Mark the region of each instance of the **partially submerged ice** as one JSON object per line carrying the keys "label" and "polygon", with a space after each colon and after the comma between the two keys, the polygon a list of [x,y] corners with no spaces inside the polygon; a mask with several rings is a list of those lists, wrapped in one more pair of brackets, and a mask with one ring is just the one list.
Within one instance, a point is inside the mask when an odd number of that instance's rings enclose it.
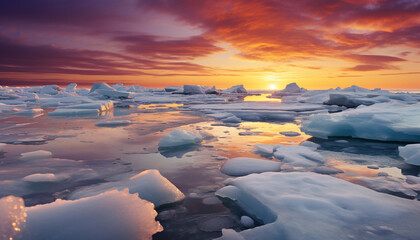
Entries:
{"label": "partially submerged ice", "polygon": [[153,204],[138,197],[138,194],[130,194],[127,190],[119,191],[113,190],[94,196],[77,200],[57,200],[52,203],[25,208],[21,198],[11,196],[0,199],[0,209],[8,211],[0,215],[0,236],[4,239],[30,239],[34,240],[55,239],[67,240],[80,239],[107,239],[111,240],[118,239],[152,239],[152,235],[163,230],[162,226],[154,219],[157,215]]}
{"label": "partially submerged ice", "polygon": [[399,155],[403,158],[406,163],[413,165],[420,166],[420,144],[410,144],[405,146],[401,146],[397,149],[399,150]]}
{"label": "partially submerged ice", "polygon": [[184,199],[184,194],[167,179],[160,174],[158,170],[152,170],[146,170],[138,174],[127,179],[116,182],[110,182],[83,188],[73,193],[70,197],[70,199],[78,199],[92,196],[111,190],[122,190],[128,188],[130,193],[137,193],[141,198],[151,202],[157,207],[161,205],[180,201]]}
{"label": "partially submerged ice", "polygon": [[158,144],[159,147],[164,148],[182,146],[201,143],[204,138],[199,132],[179,129],[175,129],[170,133],[162,137]]}
{"label": "partially submerged ice", "polygon": [[225,162],[221,169],[221,172],[230,176],[240,176],[247,175],[252,173],[273,172],[280,171],[281,166],[280,162],[273,161],[261,159],[240,157],[234,158],[229,160]]}
{"label": "partially submerged ice", "polygon": [[420,142],[420,115],[418,111],[420,108],[420,103],[412,104],[390,103],[382,103],[369,106],[360,106],[355,109],[351,109],[338,113],[314,115],[303,121],[301,131],[318,138],[339,137],[349,137],[385,141]]}
{"label": "partially submerged ice", "polygon": [[271,155],[282,162],[294,167],[315,167],[324,163],[325,159],[321,154],[315,151],[317,149],[311,147],[291,145],[273,145],[261,144],[257,144],[253,146],[257,152],[265,155]]}
{"label": "partially submerged ice", "polygon": [[420,217],[420,202],[400,198],[390,195],[377,192],[366,188],[334,177],[312,173],[298,173],[269,173],[255,174],[228,180],[228,186],[215,193],[221,197],[233,199],[237,205],[254,218],[260,220],[264,225],[240,232],[225,229],[221,238],[226,240],[235,239],[380,239],[418,239],[420,232],[417,221]]}

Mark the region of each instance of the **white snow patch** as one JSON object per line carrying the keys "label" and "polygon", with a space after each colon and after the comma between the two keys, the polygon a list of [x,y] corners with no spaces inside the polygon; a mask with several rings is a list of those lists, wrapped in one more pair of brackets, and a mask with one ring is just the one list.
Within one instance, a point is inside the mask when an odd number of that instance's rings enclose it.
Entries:
{"label": "white snow patch", "polygon": [[158,170],[152,170],[146,170],[128,179],[122,180],[123,181],[105,183],[94,186],[89,186],[75,192],[70,197],[70,199],[78,199],[92,196],[111,190],[120,190],[127,188],[129,189],[130,193],[138,193],[141,198],[154,203],[156,207],[165,204],[181,201],[186,196],[167,179],[160,174]]}
{"label": "white snow patch", "polygon": [[[236,192],[232,198],[236,199],[236,203],[251,216],[261,220],[265,225],[246,230],[238,233],[232,231],[223,231],[224,236],[220,239],[251,239],[275,239],[293,239],[336,239],[340,235],[344,240],[355,236],[359,239],[417,239],[420,232],[417,222],[420,215],[420,203],[386,194],[376,192],[366,188],[331,176],[312,173],[263,173],[250,175],[229,180],[228,184],[235,187]],[[215,194],[230,198],[229,193],[233,191],[223,191],[223,188]]]}
{"label": "white snow patch", "polygon": [[225,162],[221,169],[222,173],[232,176],[240,176],[247,175],[253,173],[258,173],[270,171],[280,171],[281,163],[273,161],[261,159],[240,157],[234,158],[229,160]]}

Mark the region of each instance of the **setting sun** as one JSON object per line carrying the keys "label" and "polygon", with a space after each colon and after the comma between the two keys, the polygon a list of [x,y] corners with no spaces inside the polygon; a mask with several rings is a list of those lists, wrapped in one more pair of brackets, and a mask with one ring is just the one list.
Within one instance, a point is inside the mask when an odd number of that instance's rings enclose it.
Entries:
{"label": "setting sun", "polygon": [[269,90],[276,90],[277,88],[278,87],[274,84],[270,84],[269,86]]}

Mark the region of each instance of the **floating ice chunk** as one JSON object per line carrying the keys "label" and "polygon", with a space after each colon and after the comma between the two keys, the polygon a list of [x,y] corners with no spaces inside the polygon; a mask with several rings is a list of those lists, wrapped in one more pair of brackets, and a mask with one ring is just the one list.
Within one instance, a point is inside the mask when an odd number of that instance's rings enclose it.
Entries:
{"label": "floating ice chunk", "polygon": [[17,112],[16,115],[23,116],[31,116],[38,115],[43,113],[43,109],[39,108],[35,108],[33,109]]}
{"label": "floating ice chunk", "polygon": [[180,201],[184,199],[185,195],[168,180],[160,174],[158,170],[146,170],[128,179],[117,182],[112,182],[100,184],[99,185],[86,187],[73,193],[70,197],[70,199],[78,199],[96,195],[113,189],[121,190],[127,188],[129,189],[130,193],[138,193],[141,198],[154,203],[156,207],[161,205]]}
{"label": "floating ice chunk", "polygon": [[398,103],[379,103],[368,107],[364,106],[338,113],[317,115],[311,116],[308,120],[304,120],[302,124],[301,130],[306,133],[315,137],[322,138],[337,136],[358,138],[385,141],[420,142],[420,114],[417,113],[420,108],[420,103],[410,105]]}
{"label": "floating ice chunk", "polygon": [[420,232],[417,221],[420,215],[420,205],[419,201],[413,201],[377,192],[366,188],[331,176],[312,173],[263,173],[250,175],[229,180],[228,184],[235,187],[239,192],[234,197],[238,206],[252,216],[262,221],[265,225],[246,230],[238,233],[223,231],[224,237],[220,239],[240,239],[239,235],[246,239],[283,239],[286,235],[288,239],[337,239],[337,237],[345,239],[355,236],[360,239],[417,239]]}
{"label": "floating ice chunk", "polygon": [[62,109],[58,108],[52,112],[49,112],[48,115],[51,116],[61,117],[70,116],[84,116],[93,115],[97,115],[101,112],[97,109],[76,109],[66,108]]}
{"label": "floating ice chunk", "polygon": [[23,202],[20,198],[13,201],[13,204],[21,203],[12,207],[17,209],[12,212],[8,215],[1,215],[2,222],[13,222],[17,220],[22,222],[26,222],[16,239],[31,239],[35,240],[50,239],[72,240],[75,239],[102,239],[106,240],[123,239],[151,239],[153,234],[163,230],[161,225],[155,219],[157,214],[152,203],[146,201],[141,199],[135,194],[129,194],[128,191],[108,191],[108,192],[95,196],[74,201],[58,200],[52,203],[26,208],[26,215],[23,206]]}
{"label": "floating ice chunk", "polygon": [[42,87],[39,92],[41,94],[57,95],[58,93],[61,89],[59,86],[55,85],[47,85],[43,87]]}
{"label": "floating ice chunk", "polygon": [[172,86],[164,88],[165,91],[168,92],[183,92],[183,87],[177,86]]}
{"label": "floating ice chunk", "polygon": [[105,121],[94,124],[99,127],[114,127],[127,126],[131,124],[131,122],[127,120],[108,120],[110,121]]}
{"label": "floating ice chunk", "polygon": [[399,151],[399,155],[403,158],[405,162],[409,164],[414,165],[420,166],[420,144],[410,144],[403,147],[401,145],[398,149]]}
{"label": "floating ice chunk", "polygon": [[225,123],[238,123],[242,122],[242,120],[236,116],[232,116],[228,117],[221,120]]}
{"label": "floating ice chunk", "polygon": [[186,94],[192,94],[190,95],[197,94],[205,94],[205,89],[202,88],[204,87],[197,85],[184,85],[183,88],[183,93]]}
{"label": "floating ice chunk", "polygon": [[279,133],[282,134],[282,135],[290,137],[298,136],[302,135],[298,132],[292,131],[284,131]]}
{"label": "floating ice chunk", "polygon": [[77,104],[71,105],[58,108],[54,111],[47,114],[50,116],[79,116],[94,115],[98,115],[100,112],[112,110],[114,106],[113,101],[94,101],[96,102]]}
{"label": "floating ice chunk", "polygon": [[227,89],[223,90],[223,93],[247,93],[247,91],[244,87],[243,85],[235,85],[237,86],[233,86]]}
{"label": "floating ice chunk", "polygon": [[312,149],[313,150],[314,150],[318,149],[320,146],[320,145],[313,142],[307,141],[303,142],[299,145],[302,146]]}
{"label": "floating ice chunk", "polygon": [[256,144],[255,146],[254,144],[254,149],[255,147],[256,151],[264,154],[268,154],[272,155],[274,152],[274,147],[273,145],[263,144]]}
{"label": "floating ice chunk", "polygon": [[399,193],[404,195],[408,197],[413,197],[417,196],[417,193],[413,190],[408,185],[403,182],[398,181],[394,180],[391,178],[381,178],[383,177],[373,178],[360,177],[357,179],[363,183],[363,184],[372,189],[380,192],[389,193]]}
{"label": "floating ice chunk", "polygon": [[126,92],[114,90],[102,89],[98,89],[94,91],[100,94],[109,98],[129,98],[130,96],[130,92]]}
{"label": "floating ice chunk", "polygon": [[21,155],[20,159],[26,161],[32,160],[45,159],[52,158],[52,153],[48,151],[43,150],[39,150],[37,151],[28,152],[24,153],[21,153]]}
{"label": "floating ice chunk", "polygon": [[70,85],[69,83],[65,89],[66,92],[75,92],[76,90],[77,84],[75,83],[71,83]]}
{"label": "floating ice chunk", "polygon": [[203,141],[203,136],[199,133],[200,132],[177,129],[175,130],[174,130],[170,133],[162,137],[162,138],[158,144],[158,146],[164,148],[180,146],[186,145],[197,144]]}
{"label": "floating ice chunk", "polygon": [[307,91],[306,89],[302,88],[301,88],[295,83],[289,83],[283,90],[277,91],[274,94],[273,92],[273,96],[283,96],[292,95],[301,94]]}
{"label": "floating ice chunk", "polygon": [[105,111],[113,109],[114,106],[113,101],[95,101],[95,102],[79,104],[71,105],[67,106],[63,106],[62,108],[75,109],[96,109],[100,111]]}
{"label": "floating ice chunk", "polygon": [[340,93],[336,93],[334,94],[330,94],[329,96],[329,100],[325,101],[324,104],[329,105],[333,105],[344,106],[350,108],[354,108],[360,105],[371,105],[377,102],[373,100],[368,98],[362,98],[358,96],[351,95]]}
{"label": "floating ice chunk", "polygon": [[23,178],[24,181],[29,182],[35,183],[40,182],[58,182],[63,180],[66,178],[63,176],[57,177],[55,174],[51,173],[45,173],[43,174],[32,174],[27,176]]}
{"label": "floating ice chunk", "polygon": [[91,88],[89,93],[91,93],[97,90],[98,89],[113,90],[113,88],[106,83],[94,83]]}
{"label": "floating ice chunk", "polygon": [[227,118],[235,115],[231,114],[233,113],[222,112],[218,112],[216,113],[209,114],[206,116],[212,117],[218,119],[222,119]]}
{"label": "floating ice chunk", "polygon": [[225,162],[221,169],[222,173],[232,176],[240,176],[247,175],[253,173],[258,173],[270,171],[280,171],[281,163],[273,161],[261,159],[240,157],[234,158],[229,160]]}
{"label": "floating ice chunk", "polygon": [[310,148],[302,146],[286,145],[276,145],[274,151],[274,157],[280,160],[293,166],[302,167],[311,167],[316,166],[325,161],[325,158],[317,152],[314,151]]}
{"label": "floating ice chunk", "polygon": [[105,83],[94,83],[89,93],[89,94],[96,93],[111,98],[129,98],[130,96],[130,92],[118,91],[113,88],[107,84]]}
{"label": "floating ice chunk", "polygon": [[0,153],[4,151],[4,148],[8,145],[4,143],[0,143]]}
{"label": "floating ice chunk", "polygon": [[314,172],[322,174],[333,174],[344,173],[344,171],[333,167],[322,166],[314,168]]}
{"label": "floating ice chunk", "polygon": [[247,228],[251,228],[255,226],[254,220],[251,218],[247,216],[242,216],[240,220],[241,224],[245,227]]}

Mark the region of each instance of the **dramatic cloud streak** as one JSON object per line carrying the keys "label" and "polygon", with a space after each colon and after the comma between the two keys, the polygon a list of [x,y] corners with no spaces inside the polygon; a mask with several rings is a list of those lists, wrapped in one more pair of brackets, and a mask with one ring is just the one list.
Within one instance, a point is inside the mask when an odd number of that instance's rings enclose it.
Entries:
{"label": "dramatic cloud streak", "polygon": [[[8,73],[9,79],[14,79],[13,73],[54,74],[106,76],[149,76],[164,82],[169,78],[179,76],[192,77],[213,76],[225,83],[228,76],[240,77],[241,68],[248,80],[258,82],[264,71],[269,76],[282,71],[284,79],[305,74],[333,78],[327,71],[336,76],[349,76],[341,73],[358,71],[360,75],[349,75],[362,78],[365,73],[379,73],[375,76],[391,76],[415,71],[419,56],[414,53],[420,49],[420,2],[416,0],[294,0],[229,0],[225,1],[163,0],[20,0],[0,2],[0,72]],[[250,62],[257,64],[259,69],[250,73],[246,69],[253,67]],[[268,71],[263,69],[278,69]]]}

